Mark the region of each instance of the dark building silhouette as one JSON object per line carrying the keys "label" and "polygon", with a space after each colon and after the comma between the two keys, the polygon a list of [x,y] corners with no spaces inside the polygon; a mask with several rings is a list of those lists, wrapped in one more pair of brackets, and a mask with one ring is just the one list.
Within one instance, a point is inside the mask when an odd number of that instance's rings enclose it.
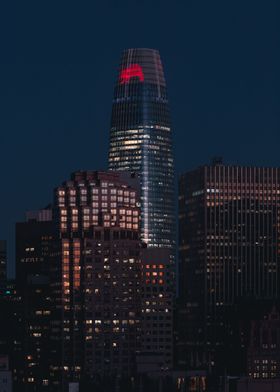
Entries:
{"label": "dark building silhouette", "polygon": [[50,353],[49,349],[50,327],[51,304],[49,279],[50,269],[50,254],[55,235],[52,219],[52,212],[49,208],[44,210],[36,211],[26,213],[26,222],[18,222],[16,225],[16,288],[19,301],[14,312],[18,324],[17,328],[18,332],[18,342],[17,349],[13,356],[14,378],[15,391],[35,391],[48,390],[50,383],[50,373],[49,364]]}
{"label": "dark building silhouette", "polygon": [[256,379],[280,379],[280,314],[275,306],[271,311],[258,320],[251,320],[250,337],[247,353],[247,373],[248,377]]}
{"label": "dark building silhouette", "polygon": [[[7,281],[5,285],[3,283],[0,290],[0,310],[1,314],[0,333],[0,370],[3,370],[0,375],[0,383],[3,387],[7,386],[7,392],[11,390],[11,377],[16,381],[18,377],[22,376],[23,372],[18,373],[18,369],[20,369],[19,362],[19,358],[21,357],[22,349],[22,333],[21,335],[22,327],[22,319],[20,318],[21,302],[21,298],[18,293],[14,281]],[[7,384],[5,386],[5,379]]]}
{"label": "dark building silhouette", "polygon": [[27,284],[29,276],[40,275],[49,275],[49,265],[48,260],[50,249],[50,244],[54,238],[54,229],[52,219],[52,210],[48,208],[43,210],[33,211],[28,211],[26,214],[26,221],[16,223],[16,281],[18,286],[24,286]]}
{"label": "dark building silhouette", "polygon": [[240,301],[234,307],[231,313],[231,319],[230,324],[231,346],[228,346],[225,351],[230,354],[229,356],[232,360],[232,368],[238,370],[234,374],[239,377],[228,377],[226,384],[229,391],[246,392],[261,392],[265,391],[269,392],[278,391],[280,383],[279,370],[279,333],[280,329],[279,320],[279,301],[265,300],[259,300],[255,298],[249,298]]}
{"label": "dark building silhouette", "polygon": [[226,366],[227,356],[225,346],[230,328],[227,321],[234,310],[233,305],[239,300],[248,297],[271,300],[277,299],[279,295],[279,217],[280,195],[280,171],[276,168],[266,168],[227,166],[218,161],[212,165],[200,167],[181,176],[179,184],[179,269],[180,313],[181,321],[179,326],[178,361],[184,366],[216,368],[222,371]]}

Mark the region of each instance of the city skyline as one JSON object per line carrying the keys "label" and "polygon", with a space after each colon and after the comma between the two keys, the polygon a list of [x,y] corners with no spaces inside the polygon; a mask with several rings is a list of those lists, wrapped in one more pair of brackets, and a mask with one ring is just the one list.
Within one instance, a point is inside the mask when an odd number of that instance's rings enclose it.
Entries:
{"label": "city skyline", "polygon": [[278,148],[280,141],[280,54],[279,4],[265,5],[252,0],[248,2],[183,2],[179,0],[109,0],[81,5],[60,2],[54,7],[41,3],[19,5],[15,8],[6,3],[0,13],[2,34],[0,68],[0,112],[2,181],[0,213],[0,310],[2,317],[0,332],[0,392],[246,392],[270,392],[280,389],[280,165]]}
{"label": "city skyline", "polygon": [[[160,50],[167,76],[172,113],[172,121],[176,136],[174,141],[177,173],[205,163],[214,155],[223,155],[227,163],[268,166],[279,166],[277,149],[279,122],[278,108],[279,104],[279,59],[278,52],[279,26],[276,20],[277,10],[266,9],[255,3],[229,5],[225,4],[176,4],[170,9],[168,2],[161,3],[161,7],[144,1],[140,8],[135,2],[109,2],[105,5],[89,6],[87,10],[77,10],[69,6],[64,17],[64,7],[58,6],[54,15],[51,10],[44,10],[44,17],[34,17],[42,12],[41,4],[32,9],[25,7],[20,10],[20,17],[15,30],[9,22],[13,13],[8,4],[2,15],[6,16],[1,26],[6,39],[3,43],[1,70],[1,129],[3,130],[1,164],[8,169],[3,172],[3,184],[0,233],[2,238],[7,238],[9,245],[9,264],[13,263],[12,247],[14,222],[22,218],[23,211],[44,206],[50,198],[52,187],[76,169],[105,169],[114,71],[118,63],[119,53],[126,47],[154,47]],[[162,26],[170,24],[170,29],[154,29],[154,21],[157,16],[162,22]],[[145,29],[134,29],[134,20],[145,20]],[[103,26],[91,15],[107,15]],[[18,167],[25,175],[18,175]],[[22,197],[16,197],[19,189]]]}

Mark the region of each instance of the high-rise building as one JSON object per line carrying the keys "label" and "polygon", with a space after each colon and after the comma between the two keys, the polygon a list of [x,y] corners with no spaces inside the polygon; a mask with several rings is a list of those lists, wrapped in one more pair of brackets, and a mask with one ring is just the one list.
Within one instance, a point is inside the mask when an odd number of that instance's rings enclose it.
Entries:
{"label": "high-rise building", "polygon": [[52,383],[59,391],[66,390],[69,383],[77,384],[84,375],[90,383],[93,377],[100,379],[105,376],[110,377],[131,375],[135,365],[134,357],[140,343],[141,294],[140,289],[141,276],[140,249],[138,179],[129,173],[99,172],[88,171],[74,173],[71,178],[56,189],[54,197],[54,217],[59,234],[53,250],[51,265],[52,319],[51,334],[51,373]]}
{"label": "high-rise building", "polygon": [[122,56],[117,80],[114,93],[110,135],[109,170],[125,170],[137,172],[140,176],[141,192],[141,237],[148,247],[165,247],[172,248],[175,254],[176,225],[175,220],[175,193],[174,166],[169,106],[163,69],[160,56],[157,50],[137,48],[125,50]]}
{"label": "high-rise building", "polygon": [[173,317],[174,279],[174,271],[170,259],[172,256],[170,249],[160,249],[144,248],[141,253],[143,281],[142,288],[142,328],[141,349],[143,353],[158,356],[159,354],[162,364],[162,368],[167,369],[171,369],[173,365]]}
{"label": "high-rise building", "polygon": [[142,309],[142,352],[162,359],[163,368],[170,368],[173,362],[172,335],[173,301],[175,289],[175,280],[174,273],[176,232],[175,211],[175,187],[172,133],[168,100],[165,80],[160,56],[158,50],[138,48],[125,50],[122,56],[114,93],[110,133],[109,170],[136,172],[140,180],[141,212],[141,241],[146,244],[147,248],[142,254],[143,264]]}
{"label": "high-rise building", "polygon": [[26,214],[26,221],[16,223],[16,281],[18,286],[26,286],[30,277],[36,275],[49,275],[49,264],[48,260],[51,243],[54,238],[54,227],[52,219],[52,212],[51,207],[36,211],[28,211]]}
{"label": "high-rise building", "polygon": [[218,161],[212,165],[200,167],[181,176],[179,186],[179,290],[181,306],[181,314],[186,322],[180,323],[181,335],[185,337],[185,344],[180,344],[180,361],[188,366],[225,366],[225,362],[229,356],[224,348],[228,329],[226,318],[233,310],[233,305],[241,299],[249,298],[273,300],[279,298],[279,269],[280,255],[279,251],[280,199],[280,169],[273,168],[227,166]]}
{"label": "high-rise building", "polygon": [[26,221],[16,223],[16,284],[17,294],[20,302],[17,306],[15,313],[18,326],[18,333],[14,340],[18,342],[12,358],[12,363],[14,370],[14,387],[16,391],[35,391],[48,390],[50,384],[49,355],[50,357],[49,344],[51,303],[50,298],[50,284],[49,280],[50,270],[50,254],[55,236],[55,232],[52,219],[52,212],[50,208],[38,211],[27,212],[26,217]]}

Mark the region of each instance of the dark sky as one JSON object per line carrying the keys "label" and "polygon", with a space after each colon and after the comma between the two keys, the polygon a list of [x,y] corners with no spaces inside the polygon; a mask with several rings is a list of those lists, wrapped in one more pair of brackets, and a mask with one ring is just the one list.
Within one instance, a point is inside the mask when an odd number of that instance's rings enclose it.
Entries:
{"label": "dark sky", "polygon": [[24,218],[24,211],[45,206],[52,199],[52,189],[77,169],[95,169],[106,168],[106,161],[113,87],[121,51],[129,47],[149,47],[160,49],[167,80],[173,120],[176,163],[179,172],[209,161],[214,155],[222,155],[227,163],[280,166],[279,135],[280,117],[279,113],[280,97],[280,42],[280,1],[214,0],[153,0],[47,1],[31,1],[7,2],[0,10],[0,85],[1,169],[0,238],[8,238],[10,245],[10,265],[13,258],[13,237],[14,223]]}

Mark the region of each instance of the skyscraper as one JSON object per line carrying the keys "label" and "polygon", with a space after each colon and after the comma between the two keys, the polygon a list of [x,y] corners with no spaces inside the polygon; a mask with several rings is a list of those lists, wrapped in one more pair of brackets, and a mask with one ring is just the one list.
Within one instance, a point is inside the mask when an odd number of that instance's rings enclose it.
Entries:
{"label": "skyscraper", "polygon": [[122,55],[120,67],[114,93],[110,137],[109,162],[109,169],[134,171],[140,174],[141,192],[141,237],[148,247],[162,247],[175,248],[176,231],[175,216],[175,199],[174,164],[172,146],[172,133],[170,121],[169,105],[167,96],[166,85],[160,56],[157,50],[137,48],[125,50]]}
{"label": "skyscraper", "polygon": [[19,343],[15,346],[17,349],[13,355],[14,377],[14,387],[16,391],[36,391],[47,390],[50,384],[49,369],[49,353],[50,315],[50,299],[49,280],[50,266],[49,262],[51,249],[55,234],[52,218],[52,212],[49,207],[43,210],[27,212],[26,217],[26,221],[16,223],[16,287],[20,299],[20,303],[16,312],[19,321],[17,326],[18,334],[13,339]]}
{"label": "skyscraper", "polygon": [[173,304],[175,283],[174,270],[176,233],[175,212],[175,191],[173,149],[169,107],[165,80],[160,56],[158,50],[138,48],[125,50],[122,56],[114,93],[111,124],[109,158],[109,170],[136,172],[140,178],[141,226],[141,238],[148,248],[142,250],[142,264],[144,276],[142,290],[142,352],[162,357],[164,369],[171,368],[173,362],[172,333]]}
{"label": "skyscraper", "polygon": [[279,247],[280,197],[280,170],[275,168],[227,166],[215,161],[212,165],[200,167],[181,176],[179,186],[179,284],[180,297],[185,315],[185,323],[181,325],[186,337],[186,347],[181,348],[187,364],[197,366],[210,362],[214,367],[217,363],[211,353],[227,355],[224,349],[226,328],[224,315],[232,313],[234,303],[247,298],[274,300],[279,298],[279,270],[280,260]]}
{"label": "skyscraper", "polygon": [[75,173],[54,191],[54,218],[58,231],[58,237],[54,245],[51,260],[51,296],[52,300],[51,351],[51,381],[59,391],[66,390],[69,382],[76,383],[85,375],[91,380],[95,376],[102,378],[119,375],[130,375],[134,366],[134,357],[140,342],[140,319],[141,315],[140,298],[140,283],[141,279],[140,254],[138,178],[128,173],[84,171]]}

